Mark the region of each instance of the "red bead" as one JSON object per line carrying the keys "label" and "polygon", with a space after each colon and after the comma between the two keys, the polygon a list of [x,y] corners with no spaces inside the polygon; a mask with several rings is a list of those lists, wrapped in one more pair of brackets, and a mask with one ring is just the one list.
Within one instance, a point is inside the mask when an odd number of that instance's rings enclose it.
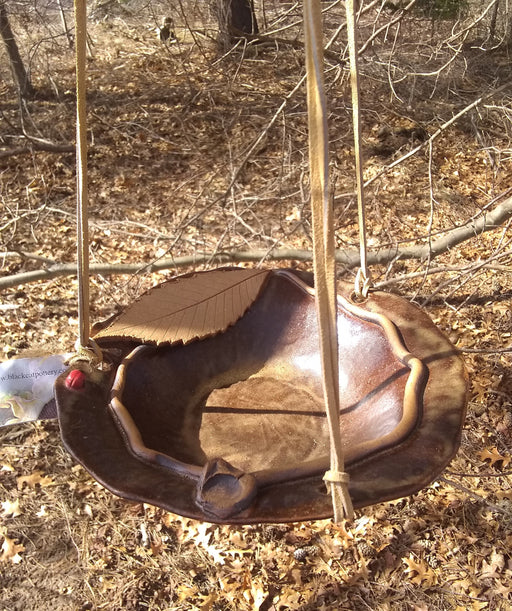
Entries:
{"label": "red bead", "polygon": [[84,389],[86,377],[82,371],[78,370],[71,370],[67,376],[65,382],[66,387],[77,391]]}

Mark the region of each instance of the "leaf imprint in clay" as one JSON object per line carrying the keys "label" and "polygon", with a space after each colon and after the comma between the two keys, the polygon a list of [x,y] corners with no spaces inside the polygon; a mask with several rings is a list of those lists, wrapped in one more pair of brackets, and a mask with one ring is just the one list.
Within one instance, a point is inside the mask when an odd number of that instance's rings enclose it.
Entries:
{"label": "leaf imprint in clay", "polygon": [[193,341],[218,334],[240,319],[258,296],[269,273],[267,270],[235,268],[211,271],[178,278],[152,288],[133,303],[108,326],[97,333],[94,338],[124,338],[138,340],[145,343],[162,344],[189,343]]}

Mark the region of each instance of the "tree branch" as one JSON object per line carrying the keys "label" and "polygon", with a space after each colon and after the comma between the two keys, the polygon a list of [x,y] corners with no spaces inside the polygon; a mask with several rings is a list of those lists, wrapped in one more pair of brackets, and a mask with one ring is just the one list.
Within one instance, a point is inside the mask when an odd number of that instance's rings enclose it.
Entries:
{"label": "tree branch", "polygon": [[499,513],[508,517],[512,517],[512,513],[508,509],[499,506],[491,502],[487,499],[482,496],[475,493],[473,491],[459,483],[449,479],[441,475],[437,480],[449,485],[458,490],[462,492],[471,498],[481,503],[488,508],[494,512]]}
{"label": "tree branch", "polygon": [[[175,258],[168,258],[147,264],[92,264],[89,271],[93,275],[111,275],[134,274],[142,272],[152,272],[204,264],[225,264],[230,263],[292,260],[299,261],[312,261],[312,251],[297,249],[275,249],[270,250],[258,249],[247,251],[237,251],[210,253],[201,253]],[[427,244],[402,248],[394,247],[368,253],[368,265],[380,264],[385,265],[395,260],[416,259],[421,260],[432,259],[465,241],[501,226],[505,221],[512,217],[512,197],[508,197],[494,209],[486,212],[480,217],[449,231],[442,237]],[[53,264],[46,269],[24,272],[0,278],[0,290],[36,281],[76,275],[76,264]],[[361,263],[358,249],[336,251],[336,260],[347,269],[353,269]]]}
{"label": "tree branch", "polygon": [[10,149],[0,150],[0,159],[18,155],[28,153],[35,149],[54,153],[70,153],[75,151],[75,147],[74,144],[57,143],[25,134],[24,137],[30,142],[30,146],[23,146]]}
{"label": "tree branch", "polygon": [[391,163],[385,166],[376,174],[366,181],[364,186],[367,187],[382,176],[395,167],[401,164],[421,150],[431,145],[433,141],[449,128],[453,124],[470,111],[478,106],[484,101],[490,98],[500,92],[511,87],[512,81],[507,82],[493,90],[486,93],[475,100],[460,111],[438,128],[436,132],[426,140],[418,145],[402,156]]}

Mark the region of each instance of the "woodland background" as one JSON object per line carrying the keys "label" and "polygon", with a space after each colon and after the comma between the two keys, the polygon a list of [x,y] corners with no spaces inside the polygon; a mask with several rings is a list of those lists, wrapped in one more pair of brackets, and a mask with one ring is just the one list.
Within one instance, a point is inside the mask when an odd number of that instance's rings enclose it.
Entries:
{"label": "woodland background", "polygon": [[[510,609],[512,586],[512,379],[511,375],[512,215],[512,6],[509,0],[363,0],[359,8],[359,23],[364,159],[372,272],[376,286],[402,295],[423,307],[464,354],[470,377],[470,402],[460,453],[440,479],[415,496],[361,510],[351,524],[334,525],[330,521],[243,527],[212,526],[116,498],[99,486],[63,449],[55,422],[13,426],[0,432],[0,605],[2,609],[248,610],[379,609],[387,610]],[[92,318],[104,320],[152,285],[178,273],[230,263],[311,269],[303,35],[301,2],[254,0],[258,32],[242,32],[231,23],[212,1],[98,0],[89,3],[88,110]],[[0,338],[4,360],[35,351],[70,352],[77,334],[77,283],[72,271],[76,255],[75,208],[73,15],[71,3],[57,0],[1,0],[0,12],[3,40],[7,18],[27,75],[25,81],[13,77],[6,44],[0,45]],[[323,2],[331,166],[340,278],[353,279],[358,263],[351,115],[344,4],[339,0]],[[175,38],[160,41],[159,26],[171,16]]]}

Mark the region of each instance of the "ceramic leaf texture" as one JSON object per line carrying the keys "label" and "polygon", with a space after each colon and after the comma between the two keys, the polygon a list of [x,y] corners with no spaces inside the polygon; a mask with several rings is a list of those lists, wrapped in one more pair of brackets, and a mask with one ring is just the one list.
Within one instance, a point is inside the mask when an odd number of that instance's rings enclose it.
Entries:
{"label": "ceramic leaf texture", "polygon": [[138,340],[145,343],[163,344],[186,343],[220,333],[241,318],[257,297],[269,273],[265,270],[249,269],[225,269],[200,273],[175,279],[157,286],[143,295],[129,307],[107,327],[96,334],[94,338],[126,338]]}

